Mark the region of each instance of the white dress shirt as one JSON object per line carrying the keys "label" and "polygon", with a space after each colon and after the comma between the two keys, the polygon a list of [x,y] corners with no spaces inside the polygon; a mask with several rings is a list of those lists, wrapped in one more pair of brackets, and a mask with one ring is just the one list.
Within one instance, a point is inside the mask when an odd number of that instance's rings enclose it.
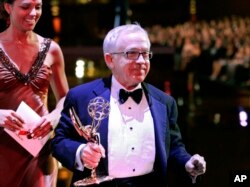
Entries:
{"label": "white dress shirt", "polygon": [[[119,90],[122,88],[126,90],[122,85],[118,83],[116,79],[112,76],[111,96],[110,100],[110,104],[111,108],[109,116],[108,133],[108,143],[109,175],[113,177],[118,178],[128,177],[141,175],[149,173],[153,170],[153,168],[155,157],[155,145],[154,128],[153,121],[149,107],[144,93],[141,101],[138,105],[130,96],[124,104],[119,104]],[[137,85],[139,86],[135,89],[141,88],[141,85]]]}

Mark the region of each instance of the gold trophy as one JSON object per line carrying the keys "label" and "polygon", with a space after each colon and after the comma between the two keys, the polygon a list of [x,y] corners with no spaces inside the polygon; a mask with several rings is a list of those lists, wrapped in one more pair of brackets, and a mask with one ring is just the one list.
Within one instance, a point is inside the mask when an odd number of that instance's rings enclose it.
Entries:
{"label": "gold trophy", "polygon": [[[108,101],[107,101],[102,97],[97,97],[89,101],[88,108],[88,112],[92,119],[92,123],[93,124],[84,126],[81,122],[75,111],[73,107],[69,110],[71,119],[75,128],[79,134],[79,135],[83,137],[88,141],[100,144],[100,141],[99,134],[97,131],[100,125],[102,120],[108,116],[110,111],[110,105]],[[96,168],[91,169],[91,176],[75,182],[74,186],[78,187],[91,185],[94,184],[98,184],[102,182],[112,180],[113,178],[109,176],[97,176],[96,172]]]}

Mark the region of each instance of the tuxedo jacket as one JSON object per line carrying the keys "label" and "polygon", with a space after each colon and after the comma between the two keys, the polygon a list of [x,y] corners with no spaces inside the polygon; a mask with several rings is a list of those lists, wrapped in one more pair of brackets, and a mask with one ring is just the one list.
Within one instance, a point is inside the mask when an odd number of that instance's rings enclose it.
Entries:
{"label": "tuxedo jacket", "polygon": [[[75,157],[77,149],[80,145],[88,142],[78,134],[73,125],[69,113],[69,109],[73,106],[82,124],[85,125],[91,124],[92,120],[88,113],[88,105],[90,100],[98,96],[104,97],[107,101],[110,101],[111,87],[111,77],[96,80],[82,84],[70,89],[66,97],[58,126],[55,130],[55,135],[52,141],[52,155],[65,167],[73,172],[72,183],[86,177],[90,176],[90,171],[85,168],[83,172],[75,169]],[[156,152],[154,167],[154,173],[157,175],[159,184],[163,186],[167,183],[167,170],[169,161],[173,162],[175,166],[184,170],[186,161],[190,159],[191,155],[186,150],[182,140],[180,131],[177,122],[177,114],[178,116],[177,106],[174,98],[168,95],[159,89],[147,83],[143,82],[142,87],[146,96],[150,109],[154,124]],[[108,130],[108,122],[109,118],[107,117],[101,121],[101,124],[98,130],[100,134],[100,141],[108,154],[108,144],[107,138]],[[101,160],[98,167],[98,171],[100,171],[104,174],[108,174],[108,155]]]}

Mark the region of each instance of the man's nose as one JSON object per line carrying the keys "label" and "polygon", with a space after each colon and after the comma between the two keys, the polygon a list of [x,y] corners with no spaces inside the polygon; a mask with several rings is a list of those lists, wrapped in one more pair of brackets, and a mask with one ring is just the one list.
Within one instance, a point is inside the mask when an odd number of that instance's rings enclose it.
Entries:
{"label": "man's nose", "polygon": [[136,63],[144,63],[146,61],[141,53],[140,55],[139,53],[139,56],[137,60],[136,59]]}

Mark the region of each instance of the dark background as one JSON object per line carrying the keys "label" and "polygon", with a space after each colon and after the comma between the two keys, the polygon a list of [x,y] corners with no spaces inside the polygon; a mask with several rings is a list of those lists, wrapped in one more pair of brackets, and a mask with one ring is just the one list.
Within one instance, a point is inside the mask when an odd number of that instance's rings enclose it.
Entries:
{"label": "dark background", "polygon": [[[115,15],[117,14],[116,7],[120,7],[121,23],[124,23],[126,19],[130,20],[131,22],[138,21],[142,26],[146,27],[158,24],[165,26],[169,26],[185,22],[190,20],[190,0],[123,0],[93,0],[86,4],[76,3],[76,0],[65,0],[59,2],[60,11],[60,15],[62,22],[62,27],[60,35],[60,44],[63,46],[74,46],[78,45],[82,46],[91,45],[98,45],[103,41],[97,36],[102,31],[106,31],[112,28],[114,24]],[[197,20],[208,20],[222,18],[225,16],[237,15],[244,16],[250,16],[250,10],[249,12],[250,0],[196,0],[196,5],[197,9],[196,14]],[[43,11],[43,15],[36,28],[37,32],[45,36],[54,37],[55,33],[53,32],[52,17],[50,9],[50,5],[52,1],[47,0],[42,3],[44,4]],[[127,15],[125,9],[132,10],[132,15]]]}
{"label": "dark background", "polygon": [[[200,89],[190,93],[187,88],[187,76],[182,74],[176,74],[173,70],[173,50],[165,47],[153,48],[154,54],[151,65],[151,71],[147,80],[161,89],[164,89],[164,82],[171,82],[170,88],[172,95],[178,103],[182,100],[183,104],[179,106],[179,125],[182,132],[184,143],[191,154],[198,153],[204,156],[207,162],[207,173],[197,180],[197,184],[192,185],[186,182],[188,179],[178,173],[170,173],[170,187],[179,186],[220,187],[227,187],[232,186],[232,174],[244,170],[250,171],[250,146],[249,127],[244,128],[239,126],[239,121],[238,114],[240,107],[244,107],[249,114],[250,105],[249,88],[240,88],[236,86],[212,83],[207,80],[199,81]],[[158,0],[110,1],[106,0],[94,1],[85,5],[77,3],[77,1],[69,0],[60,1],[60,16],[62,23],[61,32],[56,34],[53,29],[52,21],[53,17],[50,10],[52,1],[45,0],[44,2],[44,10],[42,18],[36,28],[37,32],[44,36],[51,37],[59,36],[60,40],[58,41],[62,48],[65,56],[66,71],[70,87],[89,81],[95,78],[107,75],[109,72],[104,64],[102,57],[102,38],[107,31],[114,27],[115,16],[120,14],[120,23],[125,23],[126,19],[132,22],[136,21],[145,27],[150,27],[157,24],[164,26],[170,26],[183,23],[193,18],[190,14],[189,0]],[[196,0],[196,20],[206,20],[219,19],[230,15],[250,16],[250,0]],[[99,70],[99,74],[95,77],[80,79],[75,79],[74,74],[75,60],[79,58],[84,58],[93,60],[97,69]],[[221,118],[219,123],[214,123],[214,118],[218,113]],[[131,10],[133,14],[128,16],[125,10]],[[64,183],[59,181],[58,185],[63,186]],[[120,13],[115,9],[120,6]]]}

